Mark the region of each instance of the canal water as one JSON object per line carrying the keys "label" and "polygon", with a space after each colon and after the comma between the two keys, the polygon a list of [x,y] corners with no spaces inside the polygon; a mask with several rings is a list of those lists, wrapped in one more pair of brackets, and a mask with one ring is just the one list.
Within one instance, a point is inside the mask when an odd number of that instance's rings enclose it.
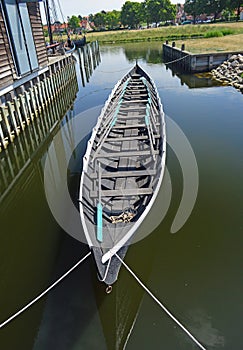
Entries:
{"label": "canal water", "polygon": [[[166,116],[168,127],[167,171],[159,197],[143,229],[146,237],[130,247],[125,261],[149,288],[207,349],[241,350],[243,342],[242,325],[243,304],[242,213],[242,153],[243,147],[242,128],[243,95],[231,87],[220,86],[203,75],[197,76],[183,75],[163,64],[161,43],[101,46],[101,62],[92,75],[89,82],[83,88],[78,64],[79,90],[73,107],[63,119],[60,125],[30,158],[28,165],[7,191],[7,180],[1,184],[2,198],[0,207],[1,223],[0,268],[0,311],[1,323],[40,293],[89,251],[87,246],[73,237],[78,233],[65,233],[72,226],[70,209],[65,201],[57,196],[66,181],[75,208],[78,200],[78,185],[82,156],[85,150],[87,140],[101,108],[116,82],[138,61],[154,80],[158,89]],[[119,279],[110,295],[106,295],[104,287],[97,280],[93,261],[90,257],[44,298],[0,330],[0,348],[6,350],[42,350],[143,349],[187,350],[198,348],[142,289],[128,272],[122,267]],[[171,229],[179,207],[188,218],[183,226],[176,230]],[[15,166],[17,149],[27,152],[17,141],[4,155]],[[181,197],[187,198],[187,205],[181,203]],[[184,152],[189,143],[191,147],[189,154]],[[54,204],[59,207],[59,215],[53,209]],[[67,165],[63,172],[63,164]]]}

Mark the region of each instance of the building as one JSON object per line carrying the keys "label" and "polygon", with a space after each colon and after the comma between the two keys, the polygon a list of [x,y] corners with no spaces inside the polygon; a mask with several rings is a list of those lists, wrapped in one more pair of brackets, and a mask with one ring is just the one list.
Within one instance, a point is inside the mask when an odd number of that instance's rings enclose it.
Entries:
{"label": "building", "polygon": [[42,25],[40,10],[38,1],[28,0],[0,0],[0,96],[16,88],[22,84],[26,77],[30,78],[38,75],[41,70],[48,69],[48,60]]}

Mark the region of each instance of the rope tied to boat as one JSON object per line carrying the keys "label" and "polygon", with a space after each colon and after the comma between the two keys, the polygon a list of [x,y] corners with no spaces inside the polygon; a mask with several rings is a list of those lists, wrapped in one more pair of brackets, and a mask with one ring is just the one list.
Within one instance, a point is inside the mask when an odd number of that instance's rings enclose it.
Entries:
{"label": "rope tied to boat", "polygon": [[135,217],[137,213],[136,210],[135,210],[131,208],[126,208],[120,215],[114,216],[110,216],[110,219],[113,225],[114,224],[121,222],[125,222],[123,223],[129,222]]}
{"label": "rope tied to boat", "polygon": [[29,308],[40,299],[45,295],[59,283],[66,277],[83,262],[91,255],[91,252],[89,252],[72,267],[57,280],[30,302],[6,320],[0,324],[0,328],[2,328],[17,317]]}
{"label": "rope tied to boat", "polygon": [[184,56],[169,62],[164,62],[165,65],[173,64],[174,63],[182,60],[190,56],[190,54]]}
{"label": "rope tied to boat", "polygon": [[136,280],[139,284],[152,298],[165,312],[187,335],[198,345],[198,347],[202,349],[202,350],[206,350],[206,348],[189,332],[182,323],[180,323],[172,313],[166,308],[150,290],[145,285],[129,267],[119,256],[116,252],[115,255],[117,258],[127,270]]}
{"label": "rope tied to boat", "polygon": [[106,267],[105,273],[103,279],[99,280],[102,282],[104,282],[106,279],[109,269],[112,257],[111,253],[110,255],[110,259],[109,257],[108,263]]}

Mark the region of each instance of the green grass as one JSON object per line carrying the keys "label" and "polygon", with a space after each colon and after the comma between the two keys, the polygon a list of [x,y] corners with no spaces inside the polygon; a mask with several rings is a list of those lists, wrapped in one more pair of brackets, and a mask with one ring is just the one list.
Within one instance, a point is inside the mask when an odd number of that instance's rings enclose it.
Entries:
{"label": "green grass", "polygon": [[204,33],[204,38],[220,37],[228,35],[232,35],[236,32],[233,29],[229,28],[221,28],[223,29],[216,30],[206,31],[208,32]]}
{"label": "green grass", "polygon": [[221,37],[224,36],[222,32],[223,31],[215,30],[214,31],[210,31],[205,33],[204,36],[204,38]]}
{"label": "green grass", "polygon": [[183,39],[220,37],[228,35],[239,34],[243,33],[243,22],[236,23],[221,23],[205,25],[196,25],[161,27],[157,28],[140,30],[126,30],[98,32],[91,32],[87,34],[87,38],[89,41],[98,40],[100,44],[104,43],[119,43],[130,42],[153,41],[178,40]]}

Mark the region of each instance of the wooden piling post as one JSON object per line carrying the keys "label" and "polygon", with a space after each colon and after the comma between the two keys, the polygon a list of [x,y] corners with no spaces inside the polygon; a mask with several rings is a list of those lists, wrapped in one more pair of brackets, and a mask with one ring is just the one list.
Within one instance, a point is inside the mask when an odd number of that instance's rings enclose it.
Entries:
{"label": "wooden piling post", "polygon": [[78,49],[79,65],[80,69],[82,84],[84,88],[85,85],[84,74],[83,69],[83,65],[82,52],[80,48],[78,48]]}
{"label": "wooden piling post", "polygon": [[11,131],[11,130],[8,118],[8,112],[6,107],[0,106],[1,116],[1,117],[4,122],[6,129],[7,136],[10,142],[13,142],[14,137]]}
{"label": "wooden piling post", "polygon": [[25,122],[23,120],[20,109],[20,100],[15,97],[13,100],[14,105],[16,114],[19,122],[19,126],[21,129],[23,131],[25,127]]}
{"label": "wooden piling post", "polygon": [[34,119],[34,111],[33,113],[30,101],[30,95],[29,91],[25,91],[24,93],[26,105],[27,105],[28,114],[29,114],[30,121],[33,121]]}
{"label": "wooden piling post", "polygon": [[7,138],[5,138],[4,133],[2,127],[2,117],[0,114],[0,150],[6,149],[8,144]]}

